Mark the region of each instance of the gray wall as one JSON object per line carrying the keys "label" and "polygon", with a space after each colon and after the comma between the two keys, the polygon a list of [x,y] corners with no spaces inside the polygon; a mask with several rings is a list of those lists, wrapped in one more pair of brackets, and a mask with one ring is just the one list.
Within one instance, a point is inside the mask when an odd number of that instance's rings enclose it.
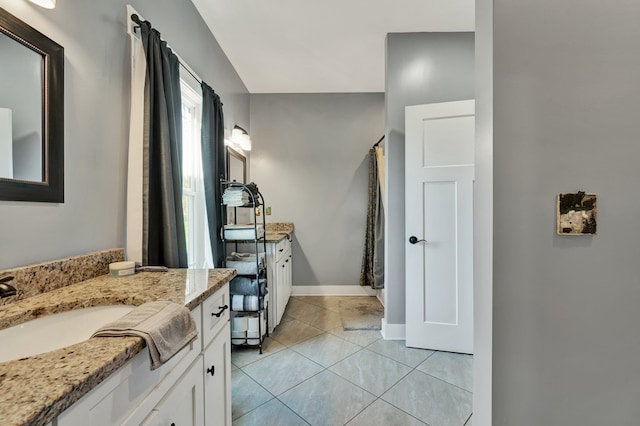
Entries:
{"label": "gray wall", "polygon": [[405,106],[470,99],[474,99],[474,33],[393,33],[386,36],[386,93],[385,106],[387,173],[387,191],[388,205],[386,217],[385,286],[385,319],[388,324],[405,324],[405,246],[404,144]]}
{"label": "gray wall", "polygon": [[267,220],[275,222],[292,221],[295,226],[293,285],[358,285],[362,257],[367,206],[368,150],[384,133],[384,95],[379,93],[363,94],[251,94],[251,137],[254,145],[251,154],[251,179],[257,183],[273,213]]}
{"label": "gray wall", "polygon": [[0,0],[0,6],[65,47],[65,204],[55,204],[0,201],[0,269],[64,257],[107,248],[124,246],[125,236],[126,172],[129,115],[129,38],[125,31],[125,5],[129,3],[156,27],[185,61],[221,95],[227,127],[237,123],[247,124],[249,120],[249,99],[248,92],[193,5],[189,0],[120,0],[100,1],[60,0],[54,10],[46,10],[24,1]]}
{"label": "gray wall", "polygon": [[[640,131],[637,108],[640,103],[639,2],[615,2],[615,6],[601,1],[494,0],[493,48],[494,52],[494,224],[493,343],[493,425],[637,425],[640,418],[640,365],[637,357],[640,352],[640,289],[637,264],[640,258],[639,229],[635,224],[640,208],[637,186],[640,176]],[[570,237],[555,235],[555,194],[582,190],[598,194],[598,235]]]}

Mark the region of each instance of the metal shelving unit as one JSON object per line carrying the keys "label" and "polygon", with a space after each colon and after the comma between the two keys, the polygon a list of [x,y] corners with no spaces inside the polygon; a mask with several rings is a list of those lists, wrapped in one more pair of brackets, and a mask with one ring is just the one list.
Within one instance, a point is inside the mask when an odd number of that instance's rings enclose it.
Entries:
{"label": "metal shelving unit", "polygon": [[[260,262],[260,252],[266,254],[266,240],[265,236],[266,230],[264,203],[263,197],[254,183],[246,184],[234,181],[227,181],[221,178],[220,183],[222,195],[227,189],[232,188],[246,192],[249,196],[249,201],[241,205],[226,205],[223,198],[221,202],[221,215],[224,225],[221,236],[225,255],[224,266],[227,266],[228,245],[234,245],[236,253],[240,243],[245,250],[250,246],[256,258],[256,264],[255,273],[247,274],[238,273],[238,277],[245,277],[256,281],[256,294],[234,294],[232,289],[230,293],[231,318],[240,317],[258,318],[258,333],[257,344],[260,354],[262,354],[264,338],[268,336],[268,284],[266,262]],[[227,238],[227,230],[232,231],[226,225],[237,225],[238,209],[251,209],[252,238]],[[257,296],[257,310],[245,310],[246,303],[244,297]],[[236,297],[242,295],[243,309],[233,309],[238,307],[238,302],[234,307],[234,301],[241,300]],[[262,218],[263,235],[259,235],[258,228],[258,216]],[[247,343],[239,346],[257,346],[250,343],[257,339],[247,337]],[[229,211],[232,207],[233,211],[232,223],[228,223]],[[262,282],[264,282],[264,293],[262,289]],[[266,325],[263,330],[263,319]],[[257,214],[259,208],[261,215]]]}

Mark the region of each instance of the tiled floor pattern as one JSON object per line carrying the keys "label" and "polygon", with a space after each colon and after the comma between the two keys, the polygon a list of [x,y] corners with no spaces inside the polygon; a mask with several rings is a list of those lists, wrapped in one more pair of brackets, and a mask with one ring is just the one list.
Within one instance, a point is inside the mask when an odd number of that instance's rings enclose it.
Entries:
{"label": "tiled floor pattern", "polygon": [[471,426],[472,396],[472,356],[407,348],[403,341],[384,341],[378,331],[343,331],[338,306],[357,301],[358,297],[320,297],[294,297],[290,299],[282,322],[266,341],[263,355],[259,355],[257,349],[232,349],[232,405],[233,425],[244,426],[272,425],[383,426],[425,425],[434,426]]}

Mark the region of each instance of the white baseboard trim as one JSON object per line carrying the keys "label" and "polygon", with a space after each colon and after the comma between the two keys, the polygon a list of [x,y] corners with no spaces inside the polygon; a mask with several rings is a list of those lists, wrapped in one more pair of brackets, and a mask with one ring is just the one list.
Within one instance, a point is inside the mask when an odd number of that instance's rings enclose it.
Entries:
{"label": "white baseboard trim", "polygon": [[383,318],[381,325],[381,333],[384,340],[406,340],[406,324],[387,324],[386,319],[387,318]]}
{"label": "white baseboard trim", "polygon": [[297,286],[293,285],[291,296],[376,296],[376,290],[370,288],[357,285],[325,285],[319,286],[315,285],[303,286]]}

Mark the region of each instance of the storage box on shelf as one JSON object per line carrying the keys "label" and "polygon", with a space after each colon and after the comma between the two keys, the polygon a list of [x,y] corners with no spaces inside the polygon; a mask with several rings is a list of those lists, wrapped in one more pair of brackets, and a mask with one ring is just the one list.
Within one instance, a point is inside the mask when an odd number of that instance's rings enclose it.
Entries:
{"label": "storage box on shelf", "polygon": [[[234,344],[257,346],[262,354],[264,337],[268,336],[268,321],[269,287],[264,253],[266,253],[264,200],[255,183],[246,184],[221,180],[221,216],[225,225],[221,231],[223,246],[223,253],[227,254],[224,266],[236,268],[238,275],[230,284],[230,301],[232,320],[231,338]],[[247,224],[232,223],[238,219],[237,209],[248,209],[250,213],[251,223]],[[258,209],[263,223],[258,224]]]}

